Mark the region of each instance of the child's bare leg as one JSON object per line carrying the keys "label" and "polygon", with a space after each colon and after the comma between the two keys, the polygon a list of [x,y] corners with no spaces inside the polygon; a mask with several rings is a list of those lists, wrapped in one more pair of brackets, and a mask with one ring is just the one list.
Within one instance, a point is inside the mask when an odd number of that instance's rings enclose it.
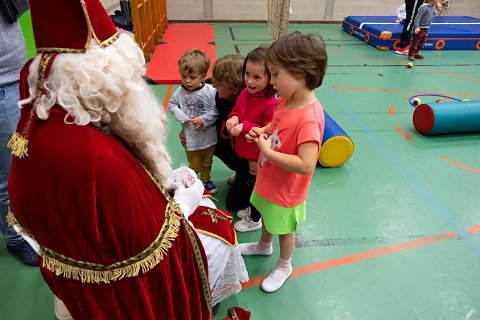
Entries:
{"label": "child's bare leg", "polygon": [[265,243],[269,243],[271,244],[273,240],[273,234],[267,231],[264,224],[262,224],[262,232],[260,241],[264,242]]}
{"label": "child's bare leg", "polygon": [[295,246],[295,232],[279,235],[280,253],[280,258],[284,260],[290,260],[292,256]]}
{"label": "child's bare leg", "polygon": [[269,232],[268,232],[265,227],[262,223],[262,233],[261,238],[259,242],[246,243],[238,244],[242,255],[268,255],[272,254],[273,250],[272,245],[273,235]]}

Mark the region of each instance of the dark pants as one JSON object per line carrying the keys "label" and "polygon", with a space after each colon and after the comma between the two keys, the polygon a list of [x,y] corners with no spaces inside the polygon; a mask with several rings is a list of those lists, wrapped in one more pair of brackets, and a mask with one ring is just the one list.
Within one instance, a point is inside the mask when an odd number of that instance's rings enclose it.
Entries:
{"label": "dark pants", "polygon": [[404,27],[401,35],[400,42],[398,46],[400,48],[404,48],[410,44],[411,35],[414,24],[414,19],[417,13],[419,8],[424,2],[423,0],[405,0],[406,8],[406,18],[404,21]]}
{"label": "dark pants", "polygon": [[416,35],[414,32],[413,39],[413,40],[410,46],[408,56],[414,56],[414,55],[419,53],[423,48],[426,42],[427,37],[429,28],[420,28],[420,30]]}
{"label": "dark pants", "polygon": [[237,160],[238,157],[233,148],[234,142],[235,142],[234,137],[229,136],[226,132],[225,125],[225,121],[223,121],[223,125],[218,127],[217,128],[217,142],[215,150],[214,155],[218,158],[227,166],[232,170],[236,172]]}
{"label": "dark pants", "polygon": [[249,164],[248,160],[242,158],[238,158],[236,172],[237,170],[237,176],[229,191],[227,195],[226,201],[226,205],[229,210],[237,211],[245,209],[250,206],[251,210],[251,214],[252,220],[256,222],[259,221],[261,216],[259,212],[250,202],[250,198],[253,191],[256,180],[256,176],[250,174],[249,169]]}

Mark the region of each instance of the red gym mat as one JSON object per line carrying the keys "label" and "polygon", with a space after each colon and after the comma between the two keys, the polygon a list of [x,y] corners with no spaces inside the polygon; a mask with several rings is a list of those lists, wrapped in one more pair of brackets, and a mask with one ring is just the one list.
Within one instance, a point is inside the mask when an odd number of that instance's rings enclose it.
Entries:
{"label": "red gym mat", "polygon": [[[213,25],[207,24],[170,24],[167,28],[161,42],[157,45],[153,55],[147,66],[146,72],[145,76],[158,84],[181,84],[181,79],[178,70],[178,61],[186,50],[191,49],[198,49],[206,53],[210,59],[212,67],[216,59]],[[211,67],[207,74],[206,78],[211,77]]]}

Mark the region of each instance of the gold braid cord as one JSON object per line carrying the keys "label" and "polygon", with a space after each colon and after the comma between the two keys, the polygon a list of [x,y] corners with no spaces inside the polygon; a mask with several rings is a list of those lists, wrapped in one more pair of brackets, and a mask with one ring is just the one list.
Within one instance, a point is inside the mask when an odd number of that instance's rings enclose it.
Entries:
{"label": "gold braid cord", "polygon": [[53,55],[52,53],[47,53],[42,55],[38,68],[38,76],[36,92],[36,96],[30,111],[29,118],[25,128],[22,135],[17,132],[14,133],[6,146],[12,150],[11,154],[15,156],[20,159],[24,158],[28,156],[28,145],[29,141],[27,138],[28,132],[37,106],[40,100],[42,94],[44,81],[45,81],[45,73],[48,65]]}
{"label": "gold braid cord", "polygon": [[289,14],[290,6],[290,0],[268,0],[268,27],[272,43],[288,33]]}
{"label": "gold braid cord", "polygon": [[[170,196],[160,184],[142,164],[147,173],[168,201],[165,212],[165,220],[159,233],[155,240],[143,251],[128,259],[105,266],[105,265],[76,260],[56,252],[50,249],[40,245],[41,250],[40,254],[43,259],[43,267],[45,267],[58,276],[79,281],[83,283],[108,283],[128,277],[136,277],[140,272],[145,273],[154,268],[161,261],[173,244],[178,234],[183,216],[179,205]],[[8,218],[9,223],[17,225],[26,234],[31,234],[19,224],[12,210],[9,211]],[[208,289],[208,278],[206,278],[207,287]],[[199,250],[198,245],[193,247]]]}

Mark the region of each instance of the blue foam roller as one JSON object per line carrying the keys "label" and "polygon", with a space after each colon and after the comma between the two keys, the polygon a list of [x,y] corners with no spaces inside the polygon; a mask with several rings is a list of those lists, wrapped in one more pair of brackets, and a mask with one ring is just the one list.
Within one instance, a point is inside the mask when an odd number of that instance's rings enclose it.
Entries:
{"label": "blue foam roller", "polygon": [[325,119],[325,126],[324,135],[322,141],[322,146],[319,155],[319,163],[325,167],[337,167],[343,165],[350,158],[353,153],[354,147],[352,140],[342,128],[324,111]]}
{"label": "blue foam roller", "polygon": [[413,116],[413,124],[418,132],[425,135],[463,133],[480,132],[480,101],[460,101],[456,102],[439,102],[424,104],[422,104],[415,109]]}

